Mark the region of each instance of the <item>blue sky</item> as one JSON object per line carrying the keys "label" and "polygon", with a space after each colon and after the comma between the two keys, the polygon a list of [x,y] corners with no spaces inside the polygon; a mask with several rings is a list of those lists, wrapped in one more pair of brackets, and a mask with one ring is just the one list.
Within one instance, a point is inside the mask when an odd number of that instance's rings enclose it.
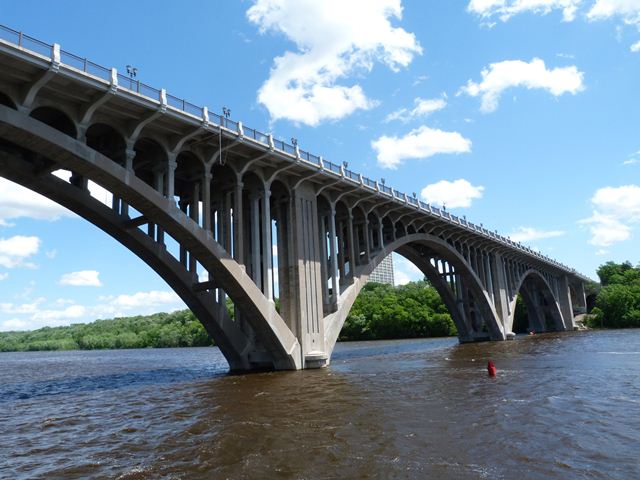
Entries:
{"label": "blue sky", "polygon": [[[349,167],[426,200],[517,239],[595,278],[596,267],[607,260],[640,262],[640,137],[638,128],[640,60],[640,0],[361,0],[330,0],[184,1],[113,1],[107,6],[98,2],[22,0],[3,4],[0,23],[124,72],[127,63],[138,67],[138,79],[217,112],[227,105],[235,119],[284,139],[297,138],[301,147],[337,163],[349,161]],[[79,218],[3,180],[0,184],[0,331],[89,321],[93,319],[177,309],[184,306],[155,273],[111,238]],[[395,267],[399,282],[421,277],[414,267],[399,258]]]}

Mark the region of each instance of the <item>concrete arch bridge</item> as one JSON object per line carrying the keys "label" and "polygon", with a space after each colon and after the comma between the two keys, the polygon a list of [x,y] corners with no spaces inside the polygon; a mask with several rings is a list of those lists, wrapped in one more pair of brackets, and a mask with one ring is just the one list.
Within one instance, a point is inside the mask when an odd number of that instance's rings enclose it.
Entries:
{"label": "concrete arch bridge", "polygon": [[[419,267],[443,298],[458,329],[460,341],[503,340],[511,335],[518,292],[526,303],[531,327],[539,331],[573,329],[573,312],[585,307],[583,283],[589,280],[556,261],[490,231],[338,165],[221,116],[84,59],[10,29],[0,27],[0,175],[33,190],[66,207],[105,231],[153,268],[185,301],[215,340],[234,371],[313,368],[327,365],[342,325],[356,297],[377,264],[396,251]],[[107,203],[91,194],[97,184],[109,193]],[[234,304],[235,317],[230,319],[225,304],[228,297]]]}

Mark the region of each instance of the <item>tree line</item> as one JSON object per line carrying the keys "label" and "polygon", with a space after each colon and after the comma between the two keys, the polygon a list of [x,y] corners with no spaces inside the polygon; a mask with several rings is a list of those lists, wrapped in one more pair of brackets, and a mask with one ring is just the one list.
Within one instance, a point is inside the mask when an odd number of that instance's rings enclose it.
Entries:
{"label": "tree line", "polygon": [[[86,324],[75,324],[63,327],[48,327],[26,332],[0,332],[0,351],[83,350],[104,349],[208,346],[214,344],[202,325],[189,309],[176,312],[101,320]],[[437,292],[425,282],[414,282],[407,285],[397,287],[372,283],[366,285],[357,299],[346,321],[339,340],[367,340],[432,336],[455,335],[456,331],[449,315]],[[234,313],[233,306],[229,300],[227,306],[232,319]]]}
{"label": "tree line", "polygon": [[597,271],[600,281],[600,286],[592,289],[595,299],[595,306],[587,317],[587,325],[593,328],[640,328],[640,264],[634,267],[629,261],[621,263],[608,262],[600,266]]}
{"label": "tree line", "polygon": [[[0,332],[0,352],[50,350],[188,347],[213,345],[212,339],[190,310],[183,310],[178,312],[100,320],[85,324],[75,324],[65,327],[48,327],[26,332]],[[394,286],[370,282],[363,287],[348,316],[339,337],[339,341],[371,340],[447,336],[457,335],[455,324],[436,290],[426,281],[419,281],[400,286]],[[630,262],[618,263],[608,262],[597,269],[601,284],[587,285],[587,294],[595,297],[595,306],[587,317],[586,324],[593,328],[613,328],[640,327],[640,264],[634,267]],[[516,308],[516,320],[524,315],[522,309]],[[228,301],[227,306],[232,319],[234,312],[232,304]]]}

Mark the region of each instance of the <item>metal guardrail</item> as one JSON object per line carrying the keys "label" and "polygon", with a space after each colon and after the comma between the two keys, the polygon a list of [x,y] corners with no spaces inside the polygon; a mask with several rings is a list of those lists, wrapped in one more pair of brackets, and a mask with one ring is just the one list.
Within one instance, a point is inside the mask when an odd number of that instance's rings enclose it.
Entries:
{"label": "metal guardrail", "polygon": [[[251,128],[245,127],[240,128],[240,123],[217,114],[209,114],[208,123],[234,131],[260,144],[270,147],[272,142],[275,150],[293,156],[313,165],[358,182],[364,186],[403,202],[410,204],[419,210],[444,219],[535,257],[557,267],[581,276],[576,270],[519,243],[466,221],[463,221],[447,212],[422,201],[410,197],[399,191],[366,177],[305,151],[301,151],[295,146]],[[29,36],[19,31],[0,25],[0,39],[24,49],[51,59],[54,46]],[[111,82],[111,69],[92,62],[88,59],[60,49],[60,58],[61,64],[105,81]],[[117,73],[118,87],[157,101],[161,98],[161,90],[124,75]],[[166,99],[168,106],[191,116],[203,118],[205,109],[176,96],[167,94]]]}

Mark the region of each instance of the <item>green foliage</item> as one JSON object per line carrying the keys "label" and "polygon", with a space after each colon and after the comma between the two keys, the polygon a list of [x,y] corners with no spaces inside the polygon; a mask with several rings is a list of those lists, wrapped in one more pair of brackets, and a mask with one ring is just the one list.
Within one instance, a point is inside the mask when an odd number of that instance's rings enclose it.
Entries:
{"label": "green foliage", "polygon": [[396,287],[387,284],[369,283],[365,285],[355,302],[340,334],[340,340],[345,341],[446,336],[456,335],[457,331],[445,305],[436,291],[427,282],[419,281]]}
{"label": "green foliage", "polygon": [[599,268],[597,272],[602,284],[596,299],[596,306],[587,319],[588,326],[593,327],[616,328],[640,327],[640,265],[634,268],[630,262],[619,263],[608,262]]}
{"label": "green foliage", "polygon": [[22,351],[83,349],[85,350],[102,349],[147,348],[206,346],[213,342],[202,325],[188,309],[171,313],[158,313],[153,315],[118,318],[110,320],[100,320],[87,324],[75,324],[68,327],[44,328],[29,332],[0,332],[0,351]]}

